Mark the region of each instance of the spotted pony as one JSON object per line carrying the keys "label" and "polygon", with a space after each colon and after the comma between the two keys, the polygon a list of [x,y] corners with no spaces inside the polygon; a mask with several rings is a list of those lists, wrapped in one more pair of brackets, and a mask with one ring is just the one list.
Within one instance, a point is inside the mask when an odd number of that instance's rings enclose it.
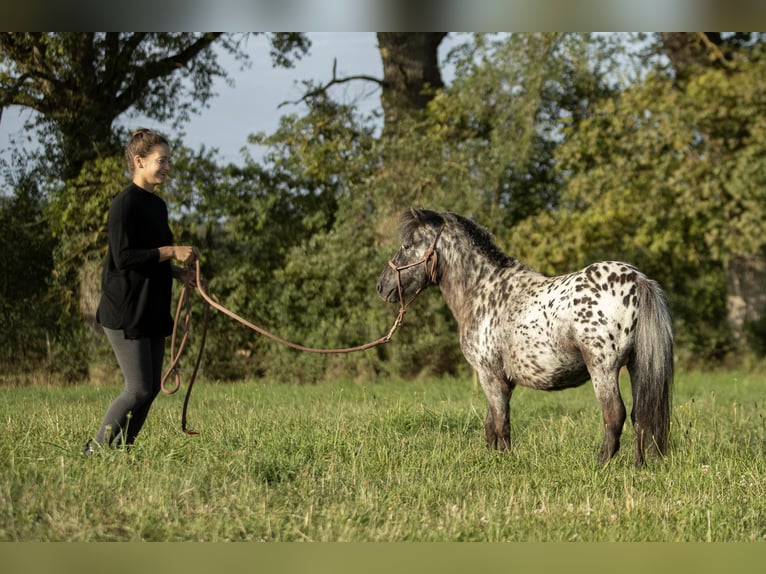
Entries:
{"label": "spotted pony", "polygon": [[577,387],[591,380],[603,413],[604,435],[597,462],[604,464],[617,453],[627,413],[619,389],[620,370],[627,366],[633,397],[631,417],[636,434],[635,465],[643,466],[646,454],[666,455],[670,422],[670,396],[673,379],[673,329],[665,296],[658,283],[627,263],[610,261],[594,263],[577,272],[555,277],[544,276],[501,251],[484,228],[458,214],[413,209],[401,217],[401,248],[380,275],[376,288],[380,297],[390,303],[409,300],[431,284],[437,284],[458,325],[460,346],[466,359],[477,373],[488,402],[485,431],[487,447],[503,450],[510,448],[510,398],[516,385],[545,391]]}

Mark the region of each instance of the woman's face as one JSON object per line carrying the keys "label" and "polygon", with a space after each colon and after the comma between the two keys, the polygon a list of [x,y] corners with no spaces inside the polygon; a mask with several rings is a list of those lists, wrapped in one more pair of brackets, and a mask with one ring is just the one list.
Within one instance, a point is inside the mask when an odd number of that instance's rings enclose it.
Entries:
{"label": "woman's face", "polygon": [[151,152],[144,157],[137,156],[134,158],[135,166],[134,180],[137,184],[146,189],[150,189],[164,182],[168,174],[170,166],[170,151],[168,146],[163,143],[152,148]]}

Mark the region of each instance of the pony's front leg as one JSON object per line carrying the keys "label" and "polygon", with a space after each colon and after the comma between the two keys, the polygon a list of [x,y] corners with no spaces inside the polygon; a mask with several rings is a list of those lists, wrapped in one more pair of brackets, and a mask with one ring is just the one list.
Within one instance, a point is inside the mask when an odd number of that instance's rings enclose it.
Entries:
{"label": "pony's front leg", "polygon": [[514,387],[507,378],[494,375],[480,375],[480,381],[488,401],[488,409],[485,421],[485,435],[487,448],[503,451],[509,450],[511,445],[510,434],[510,417],[509,402]]}

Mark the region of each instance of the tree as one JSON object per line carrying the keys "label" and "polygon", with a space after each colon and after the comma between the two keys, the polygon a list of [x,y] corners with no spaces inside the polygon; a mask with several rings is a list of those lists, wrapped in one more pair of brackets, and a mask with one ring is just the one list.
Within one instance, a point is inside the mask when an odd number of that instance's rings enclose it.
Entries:
{"label": "tree", "polygon": [[633,262],[660,281],[668,293],[674,313],[678,347],[687,356],[719,358],[732,348],[726,321],[727,283],[731,297],[731,259],[742,264],[742,256],[763,252],[762,223],[765,213],[764,180],[764,61],[751,51],[747,57],[733,57],[731,67],[698,67],[679,89],[677,76],[657,69],[623,90],[618,96],[593,103],[585,120],[566,129],[565,138],[556,153],[556,164],[567,181],[558,207],[521,224],[521,253],[549,272],[562,272],[599,259],[616,258]]}
{"label": "tree", "polygon": [[[208,268],[214,278],[211,284],[221,301],[288,339],[311,346],[353,346],[366,336],[355,329],[352,292],[358,288],[359,265],[367,248],[360,233],[351,240],[354,250],[348,244],[327,246],[344,222],[358,212],[355,208],[353,191],[371,167],[365,165],[373,137],[373,127],[362,125],[353,108],[333,103],[317,93],[305,117],[284,116],[275,134],[255,134],[250,140],[267,149],[262,165],[249,158],[243,168],[228,166],[218,184],[206,186],[204,200],[196,205],[203,218],[215,227],[214,244],[206,248],[215,267]],[[295,380],[312,380],[323,371],[323,359],[286,349],[247,331],[223,328],[211,341],[214,346],[223,341],[220,363],[215,367],[222,376],[240,376],[244,373],[291,377]],[[353,269],[353,278],[348,296],[339,294],[346,287],[336,280],[342,269]],[[346,318],[338,325],[329,318],[342,306]],[[226,353],[237,348],[237,354]]]}
{"label": "tree", "polygon": [[746,32],[725,34],[718,32],[697,32],[691,33],[663,32],[657,34],[658,38],[656,49],[667,57],[676,82],[676,87],[683,88],[701,69],[729,70],[734,72],[736,68],[734,61],[738,55],[746,54],[752,50],[753,46],[764,41],[766,34]]}
{"label": "tree", "polygon": [[[236,36],[218,33],[89,33],[0,33],[0,118],[4,107],[15,105],[31,108],[39,114],[34,122],[44,135],[48,154],[58,159],[61,179],[75,178],[86,161],[119,152],[122,134],[113,130],[114,119],[131,110],[161,122],[172,120],[181,123],[213,97],[213,83],[216,78],[227,78],[227,72],[220,66],[214,44],[243,61],[247,59]],[[275,64],[290,65],[294,56],[299,57],[308,50],[308,41],[303,34],[271,34]]]}
{"label": "tree", "polygon": [[[98,274],[98,263],[105,244],[102,237],[109,197],[125,183],[122,150],[125,134],[113,123],[125,113],[140,113],[159,122],[171,121],[177,127],[213,95],[213,81],[229,76],[218,62],[216,47],[233,54],[241,62],[248,63],[240,44],[241,36],[212,33],[1,33],[0,38],[0,110],[12,105],[27,107],[38,112],[30,122],[29,129],[37,129],[43,148],[42,153],[25,160],[28,169],[44,176],[38,181],[44,192],[39,199],[54,238],[54,264],[48,296],[60,309],[60,340],[76,345],[84,340],[79,328],[80,286]],[[270,34],[272,60],[275,65],[288,66],[308,50],[309,42],[305,35],[296,33]]]}
{"label": "tree", "polygon": [[35,184],[35,178],[29,174],[19,174],[13,197],[0,197],[0,279],[0,355],[0,364],[4,370],[13,371],[14,367],[34,365],[47,359],[48,349],[46,343],[51,324],[55,322],[55,312],[48,304],[46,290],[53,265],[52,246],[53,242],[40,200],[40,193]]}
{"label": "tree", "polygon": [[710,217],[711,248],[724,264],[727,287],[727,318],[735,339],[739,342],[749,342],[752,348],[766,348],[766,296],[761,288],[766,276],[766,254],[760,222],[763,217],[763,119],[766,102],[762,96],[766,33],[698,33],[663,33],[659,35],[659,49],[669,58],[675,88],[688,96],[691,103],[698,111],[700,137],[710,146],[708,158],[715,158],[717,168],[710,181],[717,182],[716,190],[707,197],[715,199],[697,203],[697,209],[707,206],[713,207],[721,217]]}
{"label": "tree", "polygon": [[[396,129],[376,140],[372,127],[345,107],[331,104],[322,90],[311,93],[309,112],[302,118],[284,118],[277,134],[256,140],[272,149],[266,160],[271,178],[244,178],[236,209],[230,208],[227,226],[242,244],[234,253],[245,253],[225,273],[230,282],[219,276],[216,285],[233,305],[250,317],[259,317],[287,338],[317,346],[349,346],[377,338],[390,324],[394,310],[377,301],[373,281],[397,247],[397,220],[402,210],[422,205],[466,213],[491,228],[507,243],[516,223],[557,203],[561,181],[555,177],[552,156],[562,117],[581,117],[584,104],[612,92],[606,79],[613,67],[614,46],[605,46],[603,56],[590,61],[584,56],[603,44],[595,37],[557,34],[480,36],[455,54],[459,72],[453,86],[434,91],[425,109],[400,117]],[[338,359],[299,355],[269,343],[260,347],[257,340],[239,343],[267,377],[313,380],[329,375],[339,365],[346,376],[361,375],[367,380],[379,373],[410,377],[425,373],[455,373],[465,368],[455,333],[454,322],[436,290],[422,294],[410,309],[406,326],[398,332],[394,343],[363,355]],[[310,207],[322,196],[322,211],[288,220],[293,243],[280,239],[277,244],[290,247],[270,266],[259,267],[257,258],[271,249],[248,250],[251,245],[263,246],[267,237],[275,237],[266,224],[274,206],[295,214],[293,206]],[[250,181],[260,193],[250,189],[244,182]],[[248,293],[245,285],[258,286]]]}
{"label": "tree", "polygon": [[395,32],[379,32],[377,36],[384,72],[381,100],[385,121],[384,134],[396,129],[401,120],[411,116],[416,112],[424,110],[437,91],[444,86],[438,60],[438,48],[447,33],[441,32],[413,33]]}
{"label": "tree", "polygon": [[[216,33],[1,33],[0,38],[0,109],[8,105],[26,106],[40,113],[33,122],[42,132],[46,158],[55,158],[60,170],[54,169],[49,176],[56,182],[52,196],[53,230],[59,237],[67,237],[82,246],[77,252],[65,252],[63,260],[78,260],[92,249],[93,234],[98,231],[105,205],[86,211],[82,207],[111,192],[96,187],[104,182],[103,163],[113,157],[119,166],[124,136],[113,124],[116,118],[127,112],[140,112],[157,121],[173,120],[177,125],[211,98],[214,78],[227,78],[227,72],[219,65],[214,43],[243,61],[248,58],[241,50],[238,36]],[[309,48],[308,40],[302,33],[270,34],[274,65],[289,66]],[[85,233],[92,242],[80,242]],[[89,173],[81,173],[87,164]]]}

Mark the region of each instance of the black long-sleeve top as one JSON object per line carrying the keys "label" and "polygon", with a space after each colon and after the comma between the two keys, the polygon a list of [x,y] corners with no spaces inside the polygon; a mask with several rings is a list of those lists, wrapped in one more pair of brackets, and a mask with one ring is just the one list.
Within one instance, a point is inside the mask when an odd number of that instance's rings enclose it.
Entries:
{"label": "black long-sleeve top", "polygon": [[126,338],[133,339],[148,336],[167,336],[172,333],[173,321],[170,310],[172,293],[172,279],[171,264],[169,260],[160,262],[158,247],[173,244],[173,236],[169,226],[167,206],[160,197],[132,183],[114,198],[109,210],[107,223],[108,241],[108,251],[103,271],[101,300],[96,315],[97,320],[102,326],[117,330],[123,330]]}

